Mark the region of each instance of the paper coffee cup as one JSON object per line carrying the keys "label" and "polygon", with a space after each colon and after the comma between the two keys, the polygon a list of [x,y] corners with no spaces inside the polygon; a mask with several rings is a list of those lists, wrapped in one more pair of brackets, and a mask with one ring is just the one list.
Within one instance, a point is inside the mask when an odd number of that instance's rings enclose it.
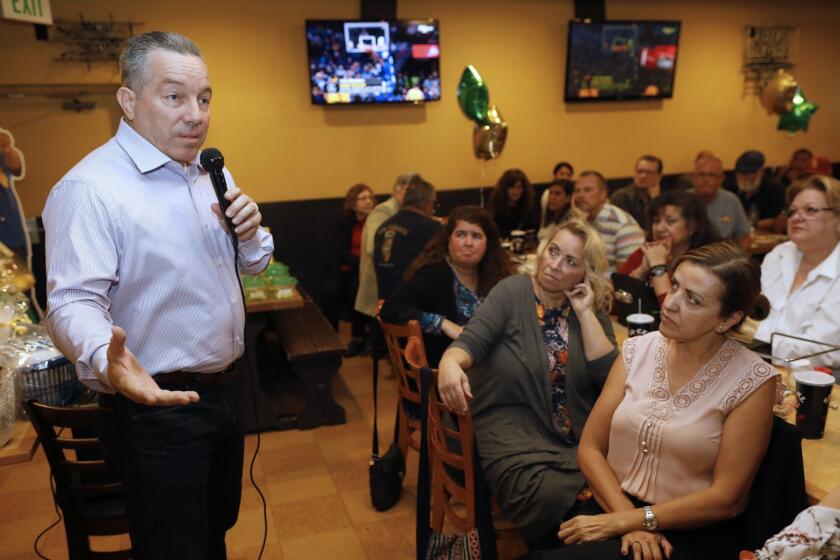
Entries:
{"label": "paper coffee cup", "polygon": [[627,316],[626,318],[628,330],[628,337],[642,336],[654,330],[655,319],[652,315],[644,313],[635,313]]}
{"label": "paper coffee cup", "polygon": [[818,439],[823,437],[831,394],[835,380],[832,375],[814,370],[794,371],[794,378],[796,382],[796,393],[799,403],[796,413],[796,424],[805,439]]}
{"label": "paper coffee cup", "polygon": [[521,230],[512,230],[510,233],[511,239],[512,251],[516,254],[520,254],[524,252],[525,242],[525,231]]}

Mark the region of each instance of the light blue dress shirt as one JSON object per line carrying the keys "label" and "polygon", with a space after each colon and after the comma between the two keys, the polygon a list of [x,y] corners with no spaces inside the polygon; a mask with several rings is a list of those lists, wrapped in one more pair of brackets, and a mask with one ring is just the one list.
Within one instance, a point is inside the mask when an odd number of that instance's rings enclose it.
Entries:
{"label": "light blue dress shirt", "polygon": [[[52,189],[43,212],[46,240],[48,307],[46,322],[55,345],[76,364],[80,381],[99,391],[113,392],[108,383],[106,354],[113,324],[126,329],[128,347],[150,374],[180,370],[208,372],[220,371],[242,354],[245,316],[233,260],[234,255],[229,236],[210,206],[217,200],[208,174],[195,161],[187,165],[171,160],[122,120],[115,136],[76,165]],[[261,228],[253,238],[239,244],[239,272],[255,275],[266,266],[274,249],[271,235]],[[228,170],[224,170],[229,188],[235,184]]]}

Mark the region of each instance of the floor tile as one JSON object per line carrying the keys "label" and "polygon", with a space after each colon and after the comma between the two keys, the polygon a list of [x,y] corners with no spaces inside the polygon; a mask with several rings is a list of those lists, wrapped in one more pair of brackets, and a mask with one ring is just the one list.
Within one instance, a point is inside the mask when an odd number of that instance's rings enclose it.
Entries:
{"label": "floor tile", "polygon": [[261,450],[259,458],[262,464],[264,475],[269,476],[304,469],[322,466],[326,463],[318,443],[312,442],[292,445],[282,448]]}
{"label": "floor tile", "polygon": [[415,556],[415,516],[411,514],[406,514],[383,519],[370,523],[356,525],[356,531],[367,556],[368,560],[413,560]]}
{"label": "floor tile", "polygon": [[285,503],[273,508],[276,529],[281,541],[308,536],[328,531],[349,527],[351,522],[344,505],[341,494],[336,493],[330,495]]}
{"label": "floor tile", "polygon": [[283,560],[303,560],[326,559],[357,560],[368,560],[356,531],[350,527],[328,531],[306,537],[282,540]]}
{"label": "floor tile", "polygon": [[380,512],[374,509],[371,502],[369,484],[364,487],[345,491],[341,491],[341,498],[354,525],[378,522],[386,518],[415,513],[416,499],[413,494],[403,491],[400,499],[394,507],[384,512]]}
{"label": "floor tile", "polygon": [[318,467],[310,469],[295,471],[283,474],[267,476],[267,487],[273,506],[313,498],[334,494],[338,491],[327,467]]}

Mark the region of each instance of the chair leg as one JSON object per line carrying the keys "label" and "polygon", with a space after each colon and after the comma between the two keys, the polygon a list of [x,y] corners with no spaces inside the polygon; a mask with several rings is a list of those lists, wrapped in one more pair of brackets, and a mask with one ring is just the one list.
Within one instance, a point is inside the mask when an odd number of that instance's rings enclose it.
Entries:
{"label": "chair leg", "polygon": [[90,557],[90,546],[87,535],[79,528],[74,527],[72,523],[68,523],[66,516],[64,522],[65,531],[67,542],[69,560],[88,560]]}
{"label": "chair leg", "polygon": [[409,441],[411,436],[409,422],[403,406],[402,399],[400,399],[399,402],[397,414],[399,415],[398,444],[402,455],[404,459],[407,458],[407,454],[409,445]]}

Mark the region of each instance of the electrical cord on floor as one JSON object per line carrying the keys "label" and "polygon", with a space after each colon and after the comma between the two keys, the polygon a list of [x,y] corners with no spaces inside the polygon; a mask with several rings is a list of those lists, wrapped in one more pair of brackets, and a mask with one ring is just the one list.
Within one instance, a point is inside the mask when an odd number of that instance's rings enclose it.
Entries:
{"label": "electrical cord on floor", "polygon": [[[247,357],[244,361],[251,379],[251,389],[254,418],[254,422],[256,427],[256,444],[254,452],[250,462],[249,471],[249,477],[252,485],[259,495],[262,504],[263,516],[263,537],[257,560],[261,560],[266,546],[267,538],[267,504],[266,499],[255,479],[254,474],[254,465],[261,446],[261,437],[259,417],[257,402],[257,376],[258,372],[253,371],[251,367],[251,362]],[[245,319],[243,329],[243,340],[248,340],[246,333],[247,327],[247,313],[244,289],[241,278],[238,272],[238,240],[233,236],[234,260],[234,271],[238,281],[245,315]]]}
{"label": "electrical cord on floor", "polygon": [[36,537],[33,543],[33,547],[35,552],[38,557],[44,560],[52,560],[41,553],[38,548],[38,545],[40,541],[46,534],[48,532],[62,522],[63,517],[55,499],[55,482],[51,471],[49,477],[51,490],[53,498],[55,510],[57,515],[57,520],[39,533]]}

